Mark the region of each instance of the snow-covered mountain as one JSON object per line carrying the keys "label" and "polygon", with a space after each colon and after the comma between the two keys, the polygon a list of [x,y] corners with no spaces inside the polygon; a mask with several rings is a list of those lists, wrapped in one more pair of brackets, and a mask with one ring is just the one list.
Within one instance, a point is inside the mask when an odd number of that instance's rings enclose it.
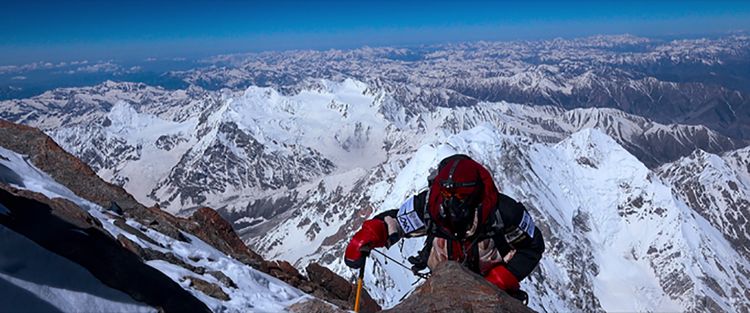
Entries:
{"label": "snow-covered mountain", "polygon": [[[266,258],[287,260],[302,270],[310,261],[320,262],[346,278],[355,274],[341,263],[343,247],[364,219],[398,206],[405,197],[425,187],[427,173],[443,157],[457,152],[469,154],[490,168],[500,189],[528,206],[547,239],[547,251],[538,270],[521,286],[532,296],[531,307],[539,311],[747,311],[750,268],[748,199],[750,172],[747,142],[747,90],[740,88],[747,76],[729,74],[748,54],[748,37],[663,42],[629,36],[531,42],[492,43],[484,42],[409,49],[369,48],[345,51],[310,51],[228,56],[212,59],[213,66],[172,74],[194,84],[186,90],[167,90],[142,84],[107,82],[93,87],[57,89],[33,98],[0,102],[0,118],[39,127],[96,171],[103,179],[123,187],[143,203],[185,215],[202,205],[214,207],[232,222],[244,241]],[[366,278],[368,291],[388,308],[414,289],[415,276],[375,254]],[[385,252],[401,261],[418,251],[422,239],[411,239]]]}
{"label": "snow-covered mountain", "polygon": [[291,93],[305,88],[304,82],[311,77],[336,80],[351,77],[391,92],[403,103],[451,107],[469,105],[482,101],[550,105],[568,108],[611,107],[663,123],[682,123],[705,125],[726,135],[749,139],[748,98],[750,78],[747,71],[750,52],[750,36],[734,35],[712,39],[662,40],[623,35],[619,36],[595,36],[586,38],[504,42],[475,42],[402,48],[385,47],[348,50],[300,51],[219,56],[209,59],[206,67],[171,73],[174,77],[211,89],[226,87],[244,89],[250,86],[269,86]]}
{"label": "snow-covered mountain", "polygon": [[674,193],[687,203],[721,232],[737,251],[746,258],[750,258],[750,204],[750,148],[746,147],[719,155],[708,153],[702,150],[697,150],[692,154],[658,168],[658,173],[664,180],[670,183]]}
{"label": "snow-covered mountain", "polygon": [[[579,109],[568,111],[554,107],[538,106],[534,107],[505,103],[485,103],[452,109],[440,107],[434,108],[400,103],[394,95],[353,80],[338,82],[322,80],[309,83],[310,88],[293,95],[284,95],[271,88],[252,87],[240,93],[227,92],[215,94],[196,87],[185,91],[170,91],[138,84],[109,82],[92,88],[55,90],[33,99],[1,102],[2,117],[44,129],[67,149],[92,167],[103,178],[123,186],[142,203],[158,202],[163,208],[174,211],[188,207],[205,204],[235,212],[245,209],[258,217],[271,218],[284,210],[263,199],[273,195],[274,203],[280,199],[280,190],[292,195],[314,187],[323,176],[358,169],[368,170],[385,160],[387,154],[413,152],[419,139],[440,130],[452,133],[484,123],[491,123],[506,133],[522,135],[544,142],[557,142],[574,131],[588,127],[600,127],[651,167],[690,154],[695,147],[718,153],[739,147],[741,143],[718,134],[704,126],[663,125],[612,109]],[[74,105],[87,108],[71,111],[62,109],[60,102],[69,97],[82,100]]]}
{"label": "snow-covered mountain", "polygon": [[[664,125],[613,109],[577,109],[568,111],[557,107],[483,102],[459,108],[431,107],[401,104],[395,95],[354,80],[307,82],[309,88],[290,95],[268,88],[251,87],[244,91],[215,93],[193,87],[194,97],[171,103],[168,93],[184,93],[125,83],[109,83],[78,92],[94,94],[80,98],[109,98],[86,113],[93,123],[60,113],[53,121],[42,113],[55,95],[73,90],[52,91],[22,104],[3,102],[20,117],[36,111],[35,118],[22,121],[43,127],[67,149],[91,163],[101,177],[121,185],[146,204],[156,202],[174,212],[205,204],[220,209],[251,246],[267,258],[288,260],[301,268],[315,260],[346,276],[354,274],[341,263],[341,250],[363,219],[398,205],[406,196],[424,187],[427,172],[442,157],[455,152],[468,153],[491,168],[501,189],[530,207],[548,239],[548,251],[539,270],[522,286],[533,295],[532,308],[543,311],[572,310],[701,310],[709,302],[716,310],[733,311],[748,306],[740,291],[748,287],[748,257],[739,247],[747,232],[727,232],[724,226],[737,220],[737,207],[729,204],[721,216],[707,215],[673,187],[661,164],[690,156],[696,146],[711,152],[741,154],[740,143],[701,126]],[[375,256],[378,263],[367,276],[369,292],[387,306],[393,305],[414,287],[415,276]],[[422,245],[418,239],[405,242],[386,253],[403,260]],[[130,95],[128,88],[147,89],[154,98]],[[744,159],[738,158],[733,169],[740,170]]]}

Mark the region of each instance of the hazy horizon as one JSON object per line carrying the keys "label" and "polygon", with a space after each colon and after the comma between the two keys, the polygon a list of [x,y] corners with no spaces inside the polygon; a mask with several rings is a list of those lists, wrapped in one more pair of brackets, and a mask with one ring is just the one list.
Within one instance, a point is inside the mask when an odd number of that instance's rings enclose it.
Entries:
{"label": "hazy horizon", "polygon": [[186,3],[167,1],[136,1],[119,3],[90,1],[77,1],[62,3],[40,1],[32,3],[0,3],[0,66],[19,65],[37,62],[63,62],[91,60],[137,61],[152,58],[196,58],[214,55],[263,51],[349,49],[367,46],[411,46],[472,41],[535,40],[625,34],[648,37],[720,35],[750,30],[750,3],[742,2],[671,1],[606,4],[588,1],[577,1],[565,3],[538,1],[530,3],[472,2],[456,4],[442,1],[386,2],[361,2],[329,1],[321,3],[287,2],[270,4],[238,1],[197,1]]}

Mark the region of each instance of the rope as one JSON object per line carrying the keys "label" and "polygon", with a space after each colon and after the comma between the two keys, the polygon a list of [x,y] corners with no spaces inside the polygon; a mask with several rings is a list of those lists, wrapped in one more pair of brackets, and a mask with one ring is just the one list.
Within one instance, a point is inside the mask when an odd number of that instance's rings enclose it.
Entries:
{"label": "rope", "polygon": [[387,259],[406,269],[410,271],[416,276],[422,279],[426,279],[429,278],[430,274],[428,273],[420,273],[413,270],[412,269],[412,268],[407,266],[400,262],[394,259],[379,250],[373,249],[370,251],[374,251],[383,256]]}

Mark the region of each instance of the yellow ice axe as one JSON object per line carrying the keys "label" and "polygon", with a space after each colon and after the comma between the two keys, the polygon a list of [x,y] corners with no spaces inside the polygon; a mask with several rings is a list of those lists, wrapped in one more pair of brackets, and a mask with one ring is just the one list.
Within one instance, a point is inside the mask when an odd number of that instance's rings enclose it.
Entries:
{"label": "yellow ice axe", "polygon": [[364,263],[360,269],[358,278],[357,283],[357,288],[355,302],[354,308],[354,312],[359,312],[359,308],[361,295],[361,291],[363,286],[363,281],[365,270],[365,266]]}
{"label": "yellow ice axe", "polygon": [[369,246],[365,246],[360,249],[363,255],[364,261],[360,269],[357,282],[357,288],[354,307],[354,312],[359,313],[359,308],[364,277],[365,271],[366,259],[370,252],[371,248]]}

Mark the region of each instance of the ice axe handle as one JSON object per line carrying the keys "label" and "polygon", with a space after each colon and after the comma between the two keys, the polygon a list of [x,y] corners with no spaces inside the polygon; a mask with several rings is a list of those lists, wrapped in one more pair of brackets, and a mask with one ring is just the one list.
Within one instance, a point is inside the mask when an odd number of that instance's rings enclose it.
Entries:
{"label": "ice axe handle", "polygon": [[362,266],[360,268],[357,283],[357,288],[355,302],[354,308],[354,312],[359,312],[359,308],[361,296],[361,292],[363,285],[363,281],[365,270],[365,266],[366,262],[364,262]]}
{"label": "ice axe handle", "polygon": [[356,295],[355,299],[354,312],[359,313],[359,307],[361,296],[361,292],[363,285],[364,273],[365,275],[366,258],[369,256],[372,249],[369,245],[364,245],[359,249],[364,259],[362,265],[359,270],[359,273],[357,283],[357,288]]}

